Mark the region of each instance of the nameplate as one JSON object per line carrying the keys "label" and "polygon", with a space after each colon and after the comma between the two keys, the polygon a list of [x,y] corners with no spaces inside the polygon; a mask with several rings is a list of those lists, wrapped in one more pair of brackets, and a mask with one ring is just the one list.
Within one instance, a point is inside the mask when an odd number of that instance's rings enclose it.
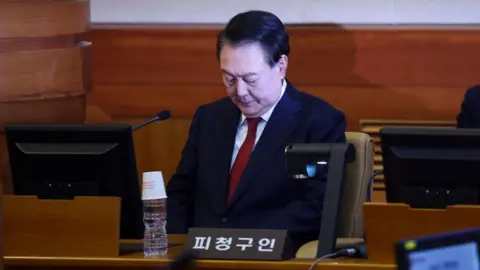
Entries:
{"label": "nameplate", "polygon": [[291,244],[286,230],[242,229],[221,229],[199,228],[190,228],[188,233],[187,248],[193,251],[199,259],[219,259],[242,260],[287,260],[293,258],[293,253],[291,249]]}

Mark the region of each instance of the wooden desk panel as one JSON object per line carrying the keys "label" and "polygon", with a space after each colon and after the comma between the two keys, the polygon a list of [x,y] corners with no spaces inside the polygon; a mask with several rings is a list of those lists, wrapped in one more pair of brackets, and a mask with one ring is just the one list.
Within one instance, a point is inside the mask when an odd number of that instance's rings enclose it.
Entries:
{"label": "wooden desk panel", "polygon": [[[142,269],[167,269],[171,258],[149,259],[143,258],[143,254],[133,254],[128,256],[105,258],[71,257],[21,257],[9,256],[5,257],[5,270],[33,270],[31,269],[46,270],[72,269],[81,270],[108,270],[129,268],[129,270]],[[238,261],[216,260],[198,260],[191,269],[215,269],[219,270],[223,269],[228,270],[256,269],[267,270],[286,270],[309,269],[313,260],[295,260],[278,262],[272,261]],[[383,270],[392,270],[396,269],[396,265],[387,265],[371,264],[364,260],[346,259],[340,259],[338,260],[326,260],[325,262],[319,263],[315,269],[330,270],[328,269],[341,270],[345,269],[364,270],[370,269]]]}
{"label": "wooden desk panel", "polygon": [[[142,253],[136,253],[115,257],[103,257],[99,258],[87,257],[31,257],[9,256],[5,256],[5,270],[57,270],[64,269],[87,270],[106,270],[123,269],[128,268],[129,270],[142,269],[167,269],[171,260],[180,254],[184,249],[181,245],[173,248],[169,249],[167,256],[163,258],[148,259],[144,258]],[[297,260],[283,261],[241,261],[219,260],[201,260],[197,261],[192,269],[214,269],[218,270],[227,269],[237,270],[248,269],[271,270],[308,269],[314,260],[302,259]],[[352,270],[365,270],[369,269],[384,270],[392,270],[396,269],[396,265],[387,265],[371,264],[366,260],[341,258],[343,259],[327,260],[325,262],[319,263],[315,269],[330,270],[328,269],[341,270],[345,269]],[[175,243],[183,243],[186,239],[186,235],[169,235],[170,242]],[[138,240],[124,241],[121,242],[137,241]]]}
{"label": "wooden desk panel", "polygon": [[[4,256],[4,262],[5,270],[57,270],[63,269],[88,270],[106,270],[123,269],[128,268],[129,270],[142,269],[168,269],[169,262],[183,252],[184,246],[177,246],[170,249],[166,257],[162,258],[148,259],[144,258],[143,253],[135,253],[113,257],[68,257],[64,256],[60,257],[36,256]],[[244,261],[222,260],[197,260],[191,269],[241,270],[246,269],[271,270],[308,269],[314,260],[311,259],[297,259],[299,260],[279,261]],[[319,263],[315,269],[327,270],[331,269],[338,270],[348,269],[349,270],[366,270],[370,269],[381,270],[392,270],[396,269],[396,265],[382,264],[371,264],[368,260],[341,258],[342,259],[329,260]],[[174,243],[185,243],[187,235],[168,235],[169,242]],[[121,242],[128,243],[137,242],[140,240],[121,240]]]}

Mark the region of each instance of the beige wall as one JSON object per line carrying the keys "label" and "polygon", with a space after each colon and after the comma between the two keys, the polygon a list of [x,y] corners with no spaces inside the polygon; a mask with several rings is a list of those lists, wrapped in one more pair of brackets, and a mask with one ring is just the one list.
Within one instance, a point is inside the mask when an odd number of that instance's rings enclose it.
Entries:
{"label": "beige wall", "polygon": [[98,23],[225,23],[230,17],[239,12],[249,9],[263,9],[276,13],[285,23],[314,23],[331,22],[343,24],[395,24],[399,23],[416,24],[463,24],[480,23],[480,18],[479,14],[480,0],[296,0],[294,5],[292,0],[245,0],[241,1],[223,0],[91,0],[92,14],[92,22]]}

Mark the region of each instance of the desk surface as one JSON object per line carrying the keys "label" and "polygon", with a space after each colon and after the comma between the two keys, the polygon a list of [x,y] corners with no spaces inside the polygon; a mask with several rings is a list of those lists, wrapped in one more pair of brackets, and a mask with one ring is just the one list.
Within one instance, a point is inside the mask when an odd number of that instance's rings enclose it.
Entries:
{"label": "desk surface", "polygon": [[[179,246],[169,249],[165,258],[144,258],[143,253],[135,253],[114,257],[56,257],[34,256],[5,256],[4,261],[5,269],[10,270],[35,269],[55,269],[75,267],[77,270],[88,269],[115,269],[128,267],[129,270],[138,269],[154,268],[157,269],[166,268],[173,258],[179,255],[183,250],[183,246]],[[274,270],[301,269],[308,269],[314,260],[298,259],[284,261],[244,261],[222,260],[200,260],[196,261],[193,268],[198,269],[268,269]],[[337,259],[333,260],[326,260],[318,264],[315,269],[333,269],[337,270],[346,269],[362,270],[371,269],[382,270],[386,269],[391,270],[396,269],[396,265],[387,265],[371,264],[367,260],[355,259]],[[169,240],[175,243],[184,242],[184,236],[169,236]]]}

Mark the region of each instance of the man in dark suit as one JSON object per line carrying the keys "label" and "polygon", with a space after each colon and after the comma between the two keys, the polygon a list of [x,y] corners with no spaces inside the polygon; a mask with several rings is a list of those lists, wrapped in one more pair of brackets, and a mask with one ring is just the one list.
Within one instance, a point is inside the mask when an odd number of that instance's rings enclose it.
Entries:
{"label": "man in dark suit", "polygon": [[480,128],[480,85],[477,85],[470,88],[466,91],[464,99],[461,106],[461,110],[457,117],[457,128]]}
{"label": "man in dark suit", "polygon": [[194,116],[178,168],[167,186],[168,233],[186,233],[190,227],[270,229],[288,229],[295,248],[318,237],[326,182],[326,175],[322,174],[313,179],[296,180],[288,177],[285,168],[285,146],[290,143],[345,142],[345,130],[346,122],[343,113],[321,99],[299,91],[285,79],[288,63],[289,37],[281,21],[273,14],[261,11],[251,11],[235,15],[218,35],[217,54],[228,97],[199,107]]}

